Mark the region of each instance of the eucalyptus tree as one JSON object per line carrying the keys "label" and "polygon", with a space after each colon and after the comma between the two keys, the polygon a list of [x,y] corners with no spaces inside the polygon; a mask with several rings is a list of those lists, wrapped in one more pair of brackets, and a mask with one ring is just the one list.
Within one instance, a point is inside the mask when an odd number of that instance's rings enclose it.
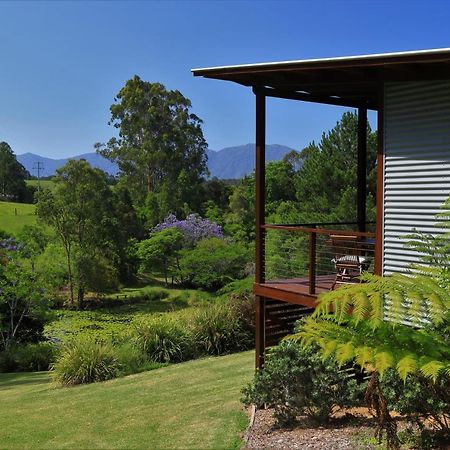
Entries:
{"label": "eucalyptus tree", "polygon": [[207,172],[206,161],[206,152],[207,144],[204,138],[201,126],[202,122],[195,114],[191,113],[191,102],[177,90],[168,90],[160,83],[150,83],[134,75],[119,92],[110,108],[111,116],[109,123],[118,130],[118,137],[113,137],[105,144],[96,144],[97,151],[106,158],[118,164],[121,176],[126,178],[127,185],[132,189],[134,202],[141,207],[148,196],[155,199],[163,216],[172,211],[180,210],[186,204],[194,208],[196,193],[204,176]]}
{"label": "eucalyptus tree", "polygon": [[[106,174],[100,170],[93,168],[84,160],[70,160],[67,164],[58,170],[54,179],[54,187],[53,191],[45,190],[38,195],[36,212],[39,218],[54,229],[65,252],[69,282],[70,300],[70,307],[80,306],[83,301],[86,290],[94,284],[93,273],[103,285],[104,277],[112,272],[115,258],[114,237],[116,231],[113,202],[113,193],[107,183]],[[75,286],[77,290],[77,303],[74,294]]]}

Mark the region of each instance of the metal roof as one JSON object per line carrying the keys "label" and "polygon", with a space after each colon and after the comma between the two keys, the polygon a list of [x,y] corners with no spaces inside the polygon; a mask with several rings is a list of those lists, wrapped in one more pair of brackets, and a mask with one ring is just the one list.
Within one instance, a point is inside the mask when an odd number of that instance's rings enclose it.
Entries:
{"label": "metal roof", "polygon": [[192,69],[193,75],[230,81],[256,88],[266,88],[269,95],[286,98],[297,98],[303,100],[352,106],[364,105],[376,110],[379,99],[380,85],[386,81],[406,81],[450,79],[450,48],[427,50],[315,59],[226,66]]}

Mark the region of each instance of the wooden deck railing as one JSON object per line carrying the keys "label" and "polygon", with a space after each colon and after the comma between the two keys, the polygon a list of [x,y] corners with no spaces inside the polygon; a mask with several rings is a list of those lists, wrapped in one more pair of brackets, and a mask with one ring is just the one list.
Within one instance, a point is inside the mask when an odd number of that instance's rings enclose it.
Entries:
{"label": "wooden deck railing", "polygon": [[[261,226],[264,236],[264,257],[262,264],[264,280],[293,280],[307,278],[309,293],[313,295],[317,294],[318,284],[323,283],[318,289],[322,290],[324,281],[330,282],[340,268],[341,262],[353,258],[360,262],[364,262],[362,268],[366,271],[373,271],[375,244],[375,233],[371,231],[354,231],[358,224],[353,222],[344,223],[277,224],[266,224]],[[351,270],[343,268],[340,274],[347,277],[346,270]],[[365,229],[370,229],[373,224],[368,222]]]}

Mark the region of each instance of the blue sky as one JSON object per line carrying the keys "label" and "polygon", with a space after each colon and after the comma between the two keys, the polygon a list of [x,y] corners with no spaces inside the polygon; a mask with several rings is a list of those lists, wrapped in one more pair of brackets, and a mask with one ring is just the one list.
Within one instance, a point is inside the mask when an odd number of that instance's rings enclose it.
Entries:
{"label": "blue sky", "polygon": [[[109,107],[124,82],[135,74],[148,81],[159,81],[171,89],[178,89],[192,100],[194,112],[204,120],[204,134],[212,150],[254,141],[254,98],[251,90],[232,83],[191,77],[190,69],[196,67],[360,54],[444,47],[450,47],[450,2],[380,1],[186,1],[155,2],[0,2],[0,139],[8,142],[17,154],[32,152],[55,158],[93,151],[93,143],[109,139],[115,132],[108,124]],[[269,99],[267,141],[300,149],[332,127],[343,112],[342,108]]]}

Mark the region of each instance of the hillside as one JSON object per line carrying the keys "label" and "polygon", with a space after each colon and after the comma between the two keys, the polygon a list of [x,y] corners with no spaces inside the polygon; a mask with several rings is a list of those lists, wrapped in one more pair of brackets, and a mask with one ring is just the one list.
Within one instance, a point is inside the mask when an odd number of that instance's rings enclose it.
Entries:
{"label": "hillside", "polygon": [[55,388],[46,372],[14,374],[0,374],[0,430],[0,448],[212,448],[240,448],[243,444],[238,434],[244,430],[248,420],[239,401],[241,388],[250,380],[253,373],[254,352],[246,352],[238,354],[192,361],[106,382],[67,388]]}
{"label": "hillside", "polygon": [[35,205],[31,204],[17,203],[0,201],[0,230],[6,231],[7,233],[14,234],[18,232],[25,225],[34,225],[36,222],[35,209]]}
{"label": "hillside", "polygon": [[[240,178],[252,172],[254,168],[255,152],[255,144],[247,144],[239,146],[225,148],[219,151],[207,150],[208,162],[208,167],[212,177],[216,177],[224,179],[235,179]],[[38,161],[43,163],[43,169],[40,174],[43,178],[55,174],[56,169],[62,166],[70,159],[86,159],[92,166],[97,167],[112,175],[116,175],[119,172],[117,166],[96,153],[87,153],[70,158],[58,159],[47,158],[33,153],[27,153],[17,156],[18,161],[34,176],[38,175],[33,168]],[[275,144],[266,146],[266,161],[279,160],[292,149],[282,145]]]}
{"label": "hillside", "polygon": [[[219,151],[208,150],[208,167],[212,176],[223,179],[234,179],[241,178],[247,174],[251,173],[254,169],[255,165],[255,144],[246,144],[241,146],[225,148]],[[293,149],[282,145],[274,144],[266,146],[266,161],[282,160],[282,157]]]}
{"label": "hillside", "polygon": [[86,159],[93,167],[97,167],[106,172],[112,175],[117,174],[118,170],[116,165],[94,152],[74,156],[69,158],[55,159],[45,157],[32,153],[28,153],[17,155],[17,159],[29,172],[32,176],[37,176],[37,173],[34,167],[37,161],[43,163],[43,169],[40,173],[40,177],[45,177],[52,176],[58,168],[66,164],[69,159]]}

